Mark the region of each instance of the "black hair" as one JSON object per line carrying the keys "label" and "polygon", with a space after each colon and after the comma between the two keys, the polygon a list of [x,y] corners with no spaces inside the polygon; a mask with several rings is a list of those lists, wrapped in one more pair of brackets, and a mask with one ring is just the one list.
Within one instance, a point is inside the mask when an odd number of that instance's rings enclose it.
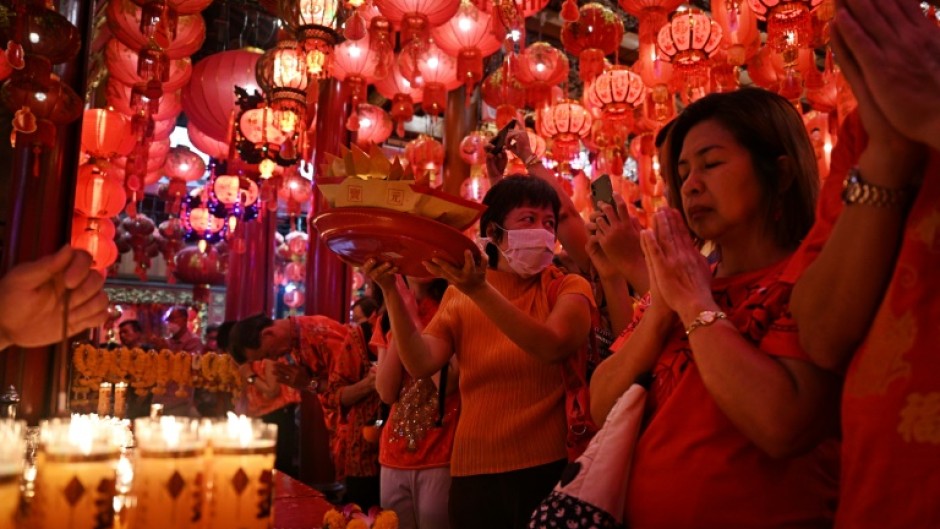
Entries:
{"label": "black hair", "polygon": [[[372,297],[365,296],[358,299],[352,304],[352,308],[359,307],[363,314],[369,319],[380,307],[380,304]],[[382,291],[379,287],[378,289],[374,289],[374,291]]]}
{"label": "black hair", "polygon": [[138,320],[133,319],[129,319],[121,322],[118,327],[122,327],[126,325],[130,326],[135,332],[139,334],[143,332],[142,326]]}
{"label": "black hair", "polygon": [[[487,237],[487,231],[491,223],[500,229],[495,230],[492,237],[493,241],[500,241],[502,237],[502,227],[509,212],[519,207],[527,206],[536,208],[547,206],[551,208],[557,221],[561,206],[561,202],[554,188],[547,182],[540,178],[527,176],[509,176],[498,181],[486,194],[482,203],[487,207],[480,219],[480,233],[482,237]],[[485,249],[491,268],[496,268],[499,256],[499,252],[495,245],[489,243]]]}
{"label": "black hair", "polygon": [[217,329],[218,331],[216,340],[218,345],[218,349],[221,351],[229,352],[231,342],[230,338],[231,332],[238,320],[228,320],[220,324]]}
{"label": "black hair", "polygon": [[248,361],[246,349],[258,349],[261,345],[261,334],[263,330],[273,325],[273,320],[262,314],[257,314],[236,322],[228,334],[228,338],[231,354],[237,363],[241,364]]}
{"label": "black hair", "polygon": [[818,169],[813,148],[800,115],[788,100],[772,92],[755,88],[746,88],[731,92],[710,94],[689,105],[674,121],[662,150],[666,158],[660,160],[664,178],[669,189],[668,199],[671,206],[679,210],[685,219],[681,193],[682,181],[678,173],[678,164],[685,139],[693,127],[705,121],[714,121],[730,133],[741,146],[749,152],[762,194],[762,206],[766,214],[764,223],[769,235],[783,248],[792,249],[797,247],[814,222],[815,207],[819,184]]}

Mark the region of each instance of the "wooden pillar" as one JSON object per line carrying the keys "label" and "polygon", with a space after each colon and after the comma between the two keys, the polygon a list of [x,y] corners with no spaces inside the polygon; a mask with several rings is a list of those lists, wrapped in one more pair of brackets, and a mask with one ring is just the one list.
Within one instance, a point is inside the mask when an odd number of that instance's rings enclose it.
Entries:
{"label": "wooden pillar", "polygon": [[470,175],[470,167],[459,155],[459,146],[464,137],[477,126],[479,119],[478,91],[474,91],[468,100],[466,93],[466,85],[449,93],[444,125],[444,136],[443,141],[446,151],[443,191],[459,196],[461,184]]}
{"label": "wooden pillar", "polygon": [[[323,315],[341,322],[348,321],[350,288],[350,272],[345,264],[322,243],[313,225],[308,222],[309,243],[305,283],[306,297],[305,313],[309,315]],[[348,95],[341,82],[332,79],[323,83],[321,88],[316,121],[316,140],[313,160],[314,168],[314,184],[318,178],[321,164],[325,162],[327,154],[338,154],[340,145],[348,145],[348,134],[345,125],[349,111]],[[308,221],[326,209],[326,201],[315,185],[314,186],[310,212]]]}
{"label": "wooden pillar", "polygon": [[[0,274],[19,263],[32,261],[54,252],[69,241],[80,145],[81,124],[80,120],[57,128],[55,145],[38,153],[39,176],[32,175],[37,153],[29,144],[29,136],[19,135],[16,148],[9,151],[9,143],[5,141],[0,154],[0,206],[2,249]],[[21,394],[20,416],[32,423],[43,417],[65,413],[68,355],[59,353],[55,346],[29,349],[10,348],[0,353],[0,377],[4,388],[13,384]],[[87,44],[91,41],[90,15],[94,3],[80,0],[59,0],[59,10],[81,33],[82,50],[73,61],[55,67],[54,72],[78,94],[85,94],[88,54]],[[0,118],[7,128],[12,112],[2,112]]]}

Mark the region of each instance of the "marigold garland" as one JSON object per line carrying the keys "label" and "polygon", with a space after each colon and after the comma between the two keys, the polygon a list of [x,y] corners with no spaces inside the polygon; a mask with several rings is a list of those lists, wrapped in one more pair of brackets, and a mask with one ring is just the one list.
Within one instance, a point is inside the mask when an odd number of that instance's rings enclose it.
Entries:
{"label": "marigold garland", "polygon": [[74,349],[72,357],[73,364],[79,375],[75,393],[83,395],[103,382],[126,382],[134,389],[136,394],[142,396],[150,392],[156,395],[162,395],[171,381],[178,385],[177,395],[186,394],[189,387],[203,388],[212,391],[229,392],[239,396],[242,388],[242,379],[238,373],[238,367],[229,355],[213,353],[194,355],[184,351],[172,351],[165,349],[158,351],[123,347],[111,350],[95,347],[89,344],[80,344]]}

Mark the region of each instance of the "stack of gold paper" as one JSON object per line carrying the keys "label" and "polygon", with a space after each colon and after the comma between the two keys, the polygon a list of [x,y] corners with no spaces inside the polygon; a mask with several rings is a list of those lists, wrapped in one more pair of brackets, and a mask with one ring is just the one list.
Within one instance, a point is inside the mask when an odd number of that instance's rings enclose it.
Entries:
{"label": "stack of gold paper", "polygon": [[372,145],[367,153],[354,144],[351,149],[342,148],[341,157],[328,155],[328,162],[322,166],[317,185],[331,207],[377,207],[416,215],[440,222],[459,230],[464,230],[473,224],[486,207],[417,183],[410,170],[404,166],[398,158],[390,161],[377,146]]}

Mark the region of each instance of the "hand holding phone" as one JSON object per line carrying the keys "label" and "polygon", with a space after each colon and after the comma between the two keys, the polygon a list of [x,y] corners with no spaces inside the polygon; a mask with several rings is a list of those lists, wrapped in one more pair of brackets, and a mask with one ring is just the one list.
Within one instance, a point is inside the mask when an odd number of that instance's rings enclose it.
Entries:
{"label": "hand holding phone", "polygon": [[609,174],[604,174],[591,182],[591,191],[593,203],[596,210],[600,211],[599,203],[602,202],[613,205],[613,194],[612,183]]}
{"label": "hand holding phone", "polygon": [[504,126],[490,142],[492,147],[491,152],[494,156],[501,156],[506,147],[506,139],[509,131],[513,129],[515,125],[515,120],[512,120]]}

